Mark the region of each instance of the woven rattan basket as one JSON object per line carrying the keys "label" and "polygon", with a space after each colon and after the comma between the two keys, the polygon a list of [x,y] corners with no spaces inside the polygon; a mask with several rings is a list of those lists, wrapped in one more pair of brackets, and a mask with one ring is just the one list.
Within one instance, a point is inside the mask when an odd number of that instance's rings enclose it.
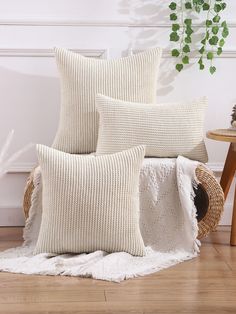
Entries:
{"label": "woven rattan basket", "polygon": [[[211,171],[209,171],[205,166],[199,165],[196,169],[196,174],[197,178],[200,183],[200,185],[205,192],[207,196],[208,200],[208,207],[204,216],[198,223],[199,230],[198,233],[198,238],[200,239],[206,236],[210,232],[214,230],[219,223],[221,217],[223,212],[224,206],[224,194],[222,189],[220,185]],[[199,207],[200,203],[197,207],[198,210],[202,210]]]}
{"label": "woven rattan basket", "polygon": [[[221,187],[214,176],[205,166],[199,165],[196,170],[196,175],[200,183],[199,188],[205,196],[206,197],[199,197],[195,202],[198,212],[202,213],[202,208],[205,207],[204,211],[204,215],[201,214],[201,218],[198,222],[199,229],[198,236],[199,239],[204,237],[211,231],[215,229],[219,222],[223,211],[224,201],[224,195]],[[23,202],[23,207],[25,218],[29,217],[28,216],[31,205],[31,198],[34,188],[33,178],[34,174],[34,169],[28,178],[25,190]]]}

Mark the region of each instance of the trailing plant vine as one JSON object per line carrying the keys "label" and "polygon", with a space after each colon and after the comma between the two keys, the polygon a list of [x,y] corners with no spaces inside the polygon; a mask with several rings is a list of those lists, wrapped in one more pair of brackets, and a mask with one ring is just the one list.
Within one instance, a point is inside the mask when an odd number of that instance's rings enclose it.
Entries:
{"label": "trailing plant vine", "polygon": [[208,68],[211,74],[215,74],[216,68],[213,62],[216,55],[221,55],[225,43],[225,39],[229,34],[228,26],[226,20],[222,21],[221,14],[226,8],[226,3],[222,0],[176,0],[169,3],[171,24],[170,42],[175,42],[179,45],[171,51],[172,56],[178,58],[176,66],[177,71],[182,71],[185,65],[189,64],[190,53],[194,52],[193,43],[193,36],[196,32],[196,28],[193,26],[192,19],[193,13],[201,14],[205,13],[204,26],[204,31],[201,39],[197,43],[195,40],[194,45],[198,45],[198,64],[200,70],[204,70],[206,66],[205,57],[209,64]]}

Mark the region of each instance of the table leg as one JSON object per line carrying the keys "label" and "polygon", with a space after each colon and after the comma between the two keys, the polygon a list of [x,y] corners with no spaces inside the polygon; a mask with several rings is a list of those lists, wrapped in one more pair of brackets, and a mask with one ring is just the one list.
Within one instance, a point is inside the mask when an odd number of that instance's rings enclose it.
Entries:
{"label": "table leg", "polygon": [[230,240],[230,244],[234,246],[236,245],[236,186],[235,186],[234,203],[233,212],[232,219],[231,236]]}
{"label": "table leg", "polygon": [[236,148],[234,144],[232,143],[231,143],[229,148],[223,171],[220,182],[222,188],[224,192],[225,200],[227,196],[233,179],[235,174],[236,168]]}
{"label": "table leg", "polygon": [[[231,142],[228,152],[223,171],[221,178],[220,183],[224,192],[225,199],[226,199],[233,179],[236,171],[236,145],[232,143]],[[236,192],[235,190],[234,203],[232,219],[231,234],[230,244],[232,245],[236,245]]]}

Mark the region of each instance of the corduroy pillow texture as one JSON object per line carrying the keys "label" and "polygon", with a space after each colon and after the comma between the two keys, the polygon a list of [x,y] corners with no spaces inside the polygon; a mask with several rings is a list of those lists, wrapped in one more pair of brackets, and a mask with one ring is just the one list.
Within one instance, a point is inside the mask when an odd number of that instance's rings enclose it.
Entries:
{"label": "corduroy pillow texture", "polygon": [[38,158],[42,173],[43,191],[43,205],[42,220],[38,239],[34,253],[86,253],[102,250],[109,252],[116,252],[123,251],[138,256],[145,256],[145,249],[139,226],[139,178],[140,170],[145,154],[145,146],[140,146],[115,154],[100,156],[88,156],[72,155],[41,145],[37,145]]}
{"label": "corduroy pillow texture", "polygon": [[[110,253],[123,251],[136,256],[145,256],[145,249],[139,226],[139,176],[144,156],[157,157],[175,157],[182,155],[188,158],[204,162],[208,159],[203,137],[203,124],[207,103],[205,98],[189,103],[155,104],[156,96],[156,84],[161,54],[161,48],[153,49],[131,56],[114,60],[104,60],[89,58],[65,49],[55,48],[55,54],[61,81],[61,108],[59,125],[52,149],[43,145],[37,145],[38,158],[42,173],[43,193],[43,208],[41,225],[34,253],[51,253],[55,254],[74,253],[88,253],[100,250]],[[75,154],[86,154],[96,151],[96,156],[90,155],[85,156]]]}
{"label": "corduroy pillow texture", "polygon": [[89,153],[94,152],[96,148],[98,129],[98,115],[95,108],[95,102],[96,94],[100,93],[123,100],[148,103],[154,103],[156,98],[156,86],[158,70],[161,56],[161,48],[155,48],[127,57],[111,60],[104,60],[85,57],[79,54],[60,48],[55,48],[55,54],[61,81],[61,108],[59,125],[56,136],[54,140],[53,147],[59,150],[70,153]]}
{"label": "corduroy pillow texture", "polygon": [[98,155],[113,153],[127,149],[133,146],[142,145],[146,145],[146,156],[155,157],[175,157],[181,155],[191,159],[203,162],[207,162],[208,158],[203,136],[203,128],[205,112],[207,105],[206,97],[190,103],[177,103],[156,105],[126,102],[101,95],[97,95],[96,103],[100,118],[99,132],[96,152]]}

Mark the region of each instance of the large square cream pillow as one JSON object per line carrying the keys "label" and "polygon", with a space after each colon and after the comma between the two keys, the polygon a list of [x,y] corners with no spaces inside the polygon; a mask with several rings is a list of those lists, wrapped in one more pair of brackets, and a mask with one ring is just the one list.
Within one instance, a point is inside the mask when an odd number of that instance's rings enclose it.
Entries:
{"label": "large square cream pillow", "polygon": [[129,101],[154,103],[156,98],[156,88],[157,76],[161,55],[161,48],[151,49],[131,56],[113,60],[104,60],[85,57],[77,53],[72,52],[65,49],[55,48],[55,54],[60,76],[61,84],[61,108],[59,124],[53,147],[59,150],[71,153],[90,153],[96,150],[98,127],[98,115],[95,108],[95,98],[97,93],[101,93],[116,98]]}
{"label": "large square cream pillow", "polygon": [[34,253],[87,253],[99,250],[110,252],[124,251],[134,255],[142,256],[146,253],[139,227],[139,175],[145,152],[145,146],[139,146],[120,153],[104,156],[87,156],[73,155],[40,145],[37,146],[39,162],[42,172],[43,194],[43,205],[42,220],[38,239]]}
{"label": "large square cream pillow", "polygon": [[203,135],[203,128],[205,113],[207,102],[205,98],[189,103],[182,102],[178,103],[161,104],[157,105],[126,102],[101,95],[97,95],[97,108],[100,115],[100,120],[99,133],[96,152],[98,155],[118,152],[138,145],[146,145],[146,156],[153,157],[175,157],[181,155],[194,160],[198,160],[202,162],[207,162],[208,158]]}

